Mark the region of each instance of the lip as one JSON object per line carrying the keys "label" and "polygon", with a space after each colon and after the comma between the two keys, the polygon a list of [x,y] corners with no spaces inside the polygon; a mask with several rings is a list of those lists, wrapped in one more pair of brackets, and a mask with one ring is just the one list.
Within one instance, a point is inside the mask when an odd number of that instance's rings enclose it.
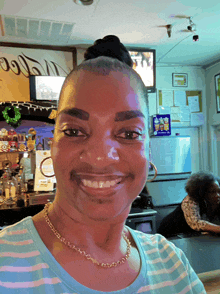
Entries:
{"label": "lip", "polygon": [[92,174],[80,173],[75,176],[77,177],[81,180],[82,179],[93,181],[112,181],[116,180],[120,178],[121,179],[122,177],[122,179],[126,177],[125,175],[120,173],[116,174]]}
{"label": "lip", "polygon": [[[91,196],[98,197],[96,196],[108,197],[113,196],[117,191],[121,189],[122,185],[123,185],[126,178],[125,176],[117,176],[113,175],[109,176],[104,175],[102,176],[95,176],[87,175],[87,177],[84,176],[86,175],[84,175],[77,179],[77,183],[81,190],[85,193]],[[110,187],[104,188],[95,188],[87,186],[84,185],[80,178],[87,179],[93,181],[108,181],[120,179],[120,182],[115,184],[115,185]]]}

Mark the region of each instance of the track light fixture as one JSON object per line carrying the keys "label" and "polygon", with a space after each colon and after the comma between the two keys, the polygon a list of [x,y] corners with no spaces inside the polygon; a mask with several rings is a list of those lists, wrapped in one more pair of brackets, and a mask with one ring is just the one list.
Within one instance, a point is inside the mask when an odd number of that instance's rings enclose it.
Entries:
{"label": "track light fixture", "polygon": [[[187,26],[187,30],[190,32],[195,32],[196,30],[196,25],[194,22],[193,24],[192,17],[189,17],[189,25]],[[193,35],[193,41],[195,42],[199,40],[199,35]]]}
{"label": "track light fixture", "polygon": [[192,18],[193,17],[189,17],[189,25],[187,27],[188,30],[191,31],[196,31],[196,25],[193,23]]}

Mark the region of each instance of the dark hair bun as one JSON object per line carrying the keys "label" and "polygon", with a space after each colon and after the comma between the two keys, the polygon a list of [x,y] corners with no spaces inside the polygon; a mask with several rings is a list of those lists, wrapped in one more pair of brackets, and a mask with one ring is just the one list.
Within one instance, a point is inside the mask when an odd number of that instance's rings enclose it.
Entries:
{"label": "dark hair bun", "polygon": [[108,35],[103,38],[104,39],[99,39],[95,41],[94,45],[93,45],[87,49],[84,55],[85,60],[93,59],[98,57],[103,56],[111,57],[117,59],[131,67],[133,66],[133,62],[128,51],[125,47],[120,41],[120,39],[116,36],[112,35]]}

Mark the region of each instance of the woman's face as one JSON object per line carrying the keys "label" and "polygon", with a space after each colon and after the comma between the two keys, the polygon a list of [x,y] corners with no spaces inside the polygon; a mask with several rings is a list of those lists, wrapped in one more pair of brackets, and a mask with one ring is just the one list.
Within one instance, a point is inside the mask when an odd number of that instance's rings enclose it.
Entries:
{"label": "woman's face", "polygon": [[218,204],[219,206],[220,202],[220,187],[218,181],[215,181],[211,186],[209,192],[209,198],[211,203],[214,204]]}
{"label": "woman's face", "polygon": [[146,181],[148,170],[148,164],[147,160],[149,143],[148,134],[147,113],[145,103],[137,95],[135,81],[129,79],[128,75],[113,71],[107,76],[100,75],[86,71],[82,71],[78,74],[73,74],[71,79],[63,90],[59,108],[51,151],[57,182],[57,196],[61,205],[69,204],[77,213],[93,219],[117,219],[122,215],[127,216],[132,202],[141,191]]}

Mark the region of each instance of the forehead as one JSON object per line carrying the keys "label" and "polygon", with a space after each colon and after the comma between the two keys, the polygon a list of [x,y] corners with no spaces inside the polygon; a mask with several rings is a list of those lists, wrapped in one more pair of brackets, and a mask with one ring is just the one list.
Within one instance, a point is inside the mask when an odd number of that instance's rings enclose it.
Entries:
{"label": "forehead", "polygon": [[75,107],[83,109],[86,108],[87,111],[94,110],[94,105],[98,111],[98,109],[106,111],[110,109],[114,109],[118,111],[122,111],[132,109],[140,109],[144,112],[145,104],[143,94],[135,78],[134,78],[127,72],[112,71],[107,75],[103,75],[99,73],[85,70],[81,70],[77,72],[73,72],[71,76],[69,77],[62,90],[59,105],[59,112],[68,107]]}

